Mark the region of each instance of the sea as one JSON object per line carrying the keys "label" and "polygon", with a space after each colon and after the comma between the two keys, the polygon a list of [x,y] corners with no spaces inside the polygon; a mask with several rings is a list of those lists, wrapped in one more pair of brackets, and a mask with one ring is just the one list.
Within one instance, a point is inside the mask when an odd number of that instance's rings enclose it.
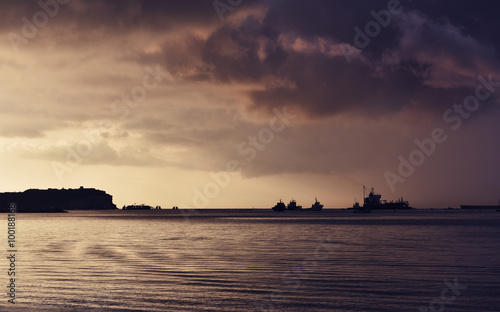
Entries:
{"label": "sea", "polygon": [[[471,312],[500,311],[500,214],[495,211],[429,210],[395,211],[378,211],[370,213],[354,213],[348,210],[298,211],[275,212],[268,209],[234,209],[186,210],[181,209],[141,211],[75,211],[53,214],[16,214],[14,248],[8,245],[8,214],[1,214],[0,283],[3,287],[0,304],[0,311],[30,312],[35,311],[100,311],[104,312],[135,311],[325,311],[351,312],[358,311],[454,311]],[[15,272],[14,288],[8,274],[13,262]],[[16,297],[11,302],[13,287]]]}

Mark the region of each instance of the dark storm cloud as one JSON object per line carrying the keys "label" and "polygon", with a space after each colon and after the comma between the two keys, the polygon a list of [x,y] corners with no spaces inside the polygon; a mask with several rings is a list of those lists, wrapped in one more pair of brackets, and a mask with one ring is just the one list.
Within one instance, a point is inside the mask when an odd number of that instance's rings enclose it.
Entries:
{"label": "dark storm cloud", "polygon": [[[114,31],[132,30],[139,27],[157,31],[174,27],[180,27],[184,24],[197,23],[201,24],[217,21],[217,15],[212,13],[213,8],[210,2],[200,0],[182,1],[105,0],[87,1],[79,0],[63,1],[68,3],[58,4],[58,9],[54,9],[54,0],[41,0],[52,10],[58,10],[50,23],[71,26],[78,26],[83,33],[90,28],[104,29]],[[30,20],[36,12],[43,10],[38,1],[28,1],[2,0],[0,4],[9,10],[3,10],[1,14],[2,18],[1,28],[14,28],[23,26],[21,19],[24,15]]]}
{"label": "dark storm cloud", "polygon": [[[354,27],[363,28],[372,19],[371,11],[387,10],[387,1],[365,2],[357,1],[348,3],[320,1],[272,1],[266,3],[264,17],[250,13],[242,20],[221,25],[205,40],[198,38],[188,38],[180,44],[166,45],[164,57],[168,68],[179,77],[195,80],[213,80],[221,83],[236,82],[255,82],[266,83],[266,90],[252,91],[248,94],[254,102],[252,108],[270,111],[273,107],[290,105],[298,107],[309,116],[327,116],[349,111],[360,111],[379,114],[391,113],[407,108],[429,110],[440,113],[454,101],[458,101],[472,93],[477,83],[477,75],[499,74],[496,34],[478,26],[482,22],[491,23],[491,14],[480,15],[489,9],[485,4],[471,7],[471,13],[463,16],[453,10],[458,2],[449,2],[434,13],[426,1],[419,4],[401,1],[402,12],[392,15],[390,24],[381,30],[359,54],[353,53],[348,63],[343,48],[355,49]],[[449,11],[451,16],[446,16],[445,6]],[[267,84],[271,80],[278,84]]]}
{"label": "dark storm cloud", "polygon": [[[492,5],[486,2],[444,1],[436,5],[430,1],[332,1],[246,1],[231,12],[225,12],[223,24],[210,1],[120,1],[114,0],[89,2],[74,0],[65,5],[60,5],[60,13],[50,20],[52,29],[68,28],[74,33],[71,45],[85,45],[95,37],[122,36],[141,30],[155,34],[182,32],[182,36],[172,36],[159,45],[160,50],[153,53],[142,51],[127,51],[117,59],[145,64],[163,63],[180,80],[216,82],[220,84],[239,83],[253,83],[263,85],[259,90],[246,91],[253,104],[248,109],[270,112],[274,107],[294,106],[310,117],[337,115],[346,112],[362,112],[376,115],[396,112],[408,108],[441,112],[451,103],[471,93],[477,84],[477,75],[499,74],[497,29]],[[381,27],[380,33],[372,38],[367,46],[356,48],[354,26],[366,32],[365,25],[374,19],[371,12],[387,11],[390,2],[398,6],[398,14],[392,14],[387,27]],[[31,17],[40,7],[35,2],[3,1],[9,4],[9,11],[4,11],[1,27],[14,31],[20,30],[22,16]],[[199,35],[194,29],[205,30],[207,34]]]}

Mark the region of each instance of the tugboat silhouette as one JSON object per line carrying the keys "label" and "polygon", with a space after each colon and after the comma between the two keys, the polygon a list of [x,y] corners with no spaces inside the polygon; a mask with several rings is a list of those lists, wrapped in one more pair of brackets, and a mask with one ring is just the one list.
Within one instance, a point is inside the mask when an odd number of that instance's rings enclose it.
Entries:
{"label": "tugboat silhouette", "polygon": [[277,211],[284,211],[286,210],[286,206],[285,205],[282,201],[280,198],[280,200],[273,208],[272,206],[272,210]]}
{"label": "tugboat silhouette", "polygon": [[292,199],[287,206],[287,210],[302,210],[302,206],[301,205],[297,205],[296,201],[293,199]]}
{"label": "tugboat silhouette", "polygon": [[315,199],[315,203],[310,207],[312,208],[306,210],[321,211],[323,207],[323,206],[317,199],[316,197]]}

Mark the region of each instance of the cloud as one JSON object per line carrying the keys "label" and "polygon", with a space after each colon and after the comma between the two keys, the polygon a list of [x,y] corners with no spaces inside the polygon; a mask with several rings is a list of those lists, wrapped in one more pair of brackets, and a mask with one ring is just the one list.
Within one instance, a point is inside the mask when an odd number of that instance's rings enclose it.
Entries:
{"label": "cloud", "polygon": [[476,79],[479,74],[500,73],[500,68],[496,53],[492,46],[483,45],[475,39],[464,34],[462,30],[448,22],[439,23],[431,20],[420,12],[403,13],[397,17],[397,24],[400,28],[401,34],[398,47],[387,54],[382,62],[382,66],[396,66],[410,62],[414,63],[412,73],[422,79],[422,84],[430,87],[447,89],[465,87],[474,88],[477,84]]}
{"label": "cloud", "polygon": [[[344,174],[384,167],[418,135],[424,137],[427,120],[439,121],[444,110],[474,92],[478,76],[492,74],[499,80],[497,32],[481,28],[478,23],[456,12],[463,4],[483,19],[481,23],[491,24],[492,17],[476,11],[474,4],[448,2],[434,10],[429,1],[405,3],[403,12],[393,16],[390,24],[365,49],[357,49],[348,63],[342,47],[354,47],[354,26],[363,27],[372,17],[369,11],[387,8],[387,1],[245,1],[221,22],[210,1],[89,1],[72,0],[27,44],[20,47],[19,53],[13,53],[6,36],[10,31],[20,33],[23,16],[31,17],[40,7],[34,2],[11,1],[0,29],[5,45],[0,49],[2,94],[0,110],[7,120],[0,128],[0,136],[13,140],[33,142],[29,155],[21,143],[8,145],[20,155],[33,159],[65,161],[69,148],[77,149],[83,127],[98,128],[97,122],[104,119],[113,123],[116,131],[102,134],[102,141],[94,146],[92,154],[82,160],[83,165],[104,164],[113,166],[166,167],[208,171],[224,170],[227,162],[232,159],[239,161],[246,177],[310,172],[332,174]],[[297,117],[287,130],[279,134],[253,162],[246,162],[236,147],[266,127],[274,108],[295,110]],[[122,119],[111,110],[112,103],[141,83],[147,66],[161,65],[173,78],[164,81]],[[64,138],[68,146],[54,144]]]}
{"label": "cloud", "polygon": [[[270,113],[274,107],[292,106],[312,120],[345,114],[356,113],[377,116],[396,113],[407,108],[439,113],[447,103],[469,92],[475,87],[477,74],[499,73],[497,54],[492,43],[472,37],[471,22],[454,26],[458,19],[437,20],[426,13],[431,11],[424,0],[419,11],[408,4],[402,13],[392,16],[392,22],[364,49],[354,50],[351,63],[346,62],[343,47],[349,46],[353,49],[354,26],[363,27],[371,18],[370,11],[384,9],[387,5],[386,1],[345,3],[333,2],[272,1],[251,3],[240,6],[221,24],[216,13],[206,14],[214,7],[202,1],[174,2],[130,1],[125,5],[118,1],[96,1],[91,3],[74,0],[61,10],[40,33],[38,41],[28,45],[39,50],[49,42],[60,49],[89,51],[84,55],[78,55],[73,58],[61,57],[46,64],[59,70],[69,69],[77,58],[81,64],[102,66],[106,53],[113,56],[109,65],[123,63],[140,65],[163,64],[178,81],[220,84],[253,84],[260,87],[242,93],[250,100],[244,104],[251,111]],[[68,81],[91,85],[123,85],[129,77],[123,72],[104,73],[100,70],[82,75],[82,68],[78,66],[79,76]],[[37,5],[14,4],[4,28],[12,31],[19,22],[13,16],[29,16],[40,9]],[[89,117],[76,113],[72,118],[85,119]],[[99,54],[94,47],[97,42],[102,50]]]}
{"label": "cloud", "polygon": [[15,156],[31,159],[35,159],[53,162],[57,162],[72,168],[80,166],[98,165],[121,166],[150,167],[162,167],[176,165],[173,161],[161,156],[160,149],[153,149],[145,145],[133,144],[135,145],[126,145],[119,147],[114,147],[106,140],[102,140],[95,142],[91,142],[87,140],[82,140],[70,143],[64,140],[54,143],[36,143],[24,141],[16,141],[2,144],[1,150]]}
{"label": "cloud", "polygon": [[[288,19],[294,17],[294,12],[275,20],[277,1],[258,14],[253,11],[240,15],[237,23],[226,23],[217,28],[206,38],[191,36],[164,44],[164,59],[169,69],[179,79],[227,84],[232,83],[253,83],[263,86],[257,90],[249,90],[247,95],[251,100],[250,110],[270,112],[275,107],[293,106],[311,119],[321,118],[355,112],[361,114],[377,116],[396,113],[409,108],[440,114],[449,103],[472,92],[477,83],[477,76],[500,73],[496,53],[492,47],[464,34],[458,27],[448,23],[435,22],[423,13],[410,9],[394,17],[392,23],[379,37],[373,39],[374,44],[366,50],[357,50],[351,63],[347,63],[342,47],[346,34],[333,30],[326,34],[313,27],[306,27],[297,30]],[[316,4],[312,4],[303,9],[308,13],[297,16],[299,25],[305,18],[332,26],[333,22],[327,22]],[[301,8],[305,6],[292,1],[286,10]],[[360,16],[359,9],[353,15],[358,18],[358,26],[366,23]],[[379,49],[380,40],[386,44]],[[346,12],[355,12],[351,6]],[[374,5],[365,12],[378,7]],[[324,5],[326,9],[333,9],[328,5]]]}

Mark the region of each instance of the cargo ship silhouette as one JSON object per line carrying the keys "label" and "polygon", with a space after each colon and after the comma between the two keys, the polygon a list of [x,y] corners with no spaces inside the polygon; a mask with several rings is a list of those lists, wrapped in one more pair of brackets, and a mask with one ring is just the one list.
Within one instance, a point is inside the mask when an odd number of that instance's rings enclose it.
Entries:
{"label": "cargo ship silhouette", "polygon": [[498,205],[460,205],[460,209],[465,210],[481,210],[496,209],[496,212],[500,212],[500,200],[499,198]]}
{"label": "cargo ship silhouette", "polygon": [[386,200],[381,200],[381,195],[374,192],[374,188],[373,187],[367,197],[365,197],[366,190],[364,185],[363,188],[363,195],[364,201],[363,206],[360,206],[358,202],[354,203],[352,208],[354,212],[359,213],[368,213],[374,210],[405,210],[414,209],[410,206],[408,201],[404,201],[402,197],[399,200],[387,202]]}

